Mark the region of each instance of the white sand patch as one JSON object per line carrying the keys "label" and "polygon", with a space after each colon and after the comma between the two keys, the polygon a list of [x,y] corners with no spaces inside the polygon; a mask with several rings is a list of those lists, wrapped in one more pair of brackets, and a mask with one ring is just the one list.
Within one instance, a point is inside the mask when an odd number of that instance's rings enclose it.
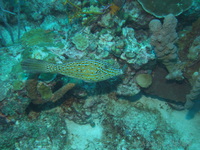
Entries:
{"label": "white sand patch", "polygon": [[189,120],[186,118],[188,111],[188,110],[177,111],[172,109],[165,101],[161,101],[143,96],[140,100],[143,103],[147,104],[149,107],[158,109],[161,113],[162,116],[166,121],[168,123],[175,129],[179,132],[181,139],[181,141],[187,145],[188,145],[188,150],[198,150],[200,146],[200,113],[195,114],[194,118]]}
{"label": "white sand patch", "polygon": [[80,125],[72,121],[66,120],[68,131],[68,139],[70,142],[70,147],[73,149],[77,150],[94,149],[97,145],[98,147],[99,143],[98,141],[101,139],[102,135],[102,131],[103,129],[99,123],[99,121],[97,120],[93,121],[95,122],[95,127],[90,127],[92,126],[88,124],[84,125]]}

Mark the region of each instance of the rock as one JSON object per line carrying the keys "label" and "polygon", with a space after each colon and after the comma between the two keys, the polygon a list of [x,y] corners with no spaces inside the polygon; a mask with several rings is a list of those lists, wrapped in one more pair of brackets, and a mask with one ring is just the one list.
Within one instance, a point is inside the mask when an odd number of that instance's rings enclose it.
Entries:
{"label": "rock", "polygon": [[181,102],[185,103],[186,99],[186,94],[188,94],[191,88],[190,84],[184,80],[180,82],[179,82],[172,80],[166,80],[165,77],[168,73],[165,69],[160,67],[156,67],[155,71],[154,69],[153,81],[152,79],[152,84],[149,88],[145,89],[143,89],[145,93],[152,95],[157,96],[161,98],[168,99],[166,100],[177,102]]}

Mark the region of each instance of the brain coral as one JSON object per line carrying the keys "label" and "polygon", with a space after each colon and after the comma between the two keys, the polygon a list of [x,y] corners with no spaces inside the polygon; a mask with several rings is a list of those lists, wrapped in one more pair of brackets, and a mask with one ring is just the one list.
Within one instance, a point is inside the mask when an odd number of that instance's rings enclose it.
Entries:
{"label": "brain coral", "polygon": [[136,82],[140,87],[144,88],[148,88],[152,83],[152,76],[149,74],[138,74],[136,77]]}
{"label": "brain coral", "polygon": [[176,16],[180,14],[184,11],[188,9],[192,4],[192,0],[163,0],[165,1],[159,0],[138,0],[138,1],[142,6],[144,10],[153,15],[159,18],[165,17],[165,16],[169,14],[174,14],[172,15]]}

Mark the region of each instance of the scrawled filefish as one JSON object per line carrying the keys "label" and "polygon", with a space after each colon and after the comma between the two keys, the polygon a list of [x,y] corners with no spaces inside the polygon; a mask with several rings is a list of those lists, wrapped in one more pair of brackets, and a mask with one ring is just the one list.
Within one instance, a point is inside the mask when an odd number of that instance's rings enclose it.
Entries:
{"label": "scrawled filefish", "polygon": [[21,65],[23,69],[27,71],[27,72],[48,73],[58,73],[66,76],[83,80],[87,82],[97,82],[105,80],[110,78],[116,76],[123,74],[123,73],[122,69],[115,67],[109,63],[106,62],[101,60],[72,60],[62,64],[58,64],[50,63],[46,61],[34,59],[29,59],[22,61]]}

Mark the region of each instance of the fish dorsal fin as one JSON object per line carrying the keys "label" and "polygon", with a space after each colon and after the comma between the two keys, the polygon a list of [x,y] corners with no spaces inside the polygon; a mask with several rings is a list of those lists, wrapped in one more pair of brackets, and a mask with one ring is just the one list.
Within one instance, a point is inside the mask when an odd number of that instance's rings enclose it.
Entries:
{"label": "fish dorsal fin", "polygon": [[79,62],[84,61],[91,60],[93,59],[87,58],[78,59],[68,58],[70,59],[66,59],[62,61],[63,63],[74,62]]}

